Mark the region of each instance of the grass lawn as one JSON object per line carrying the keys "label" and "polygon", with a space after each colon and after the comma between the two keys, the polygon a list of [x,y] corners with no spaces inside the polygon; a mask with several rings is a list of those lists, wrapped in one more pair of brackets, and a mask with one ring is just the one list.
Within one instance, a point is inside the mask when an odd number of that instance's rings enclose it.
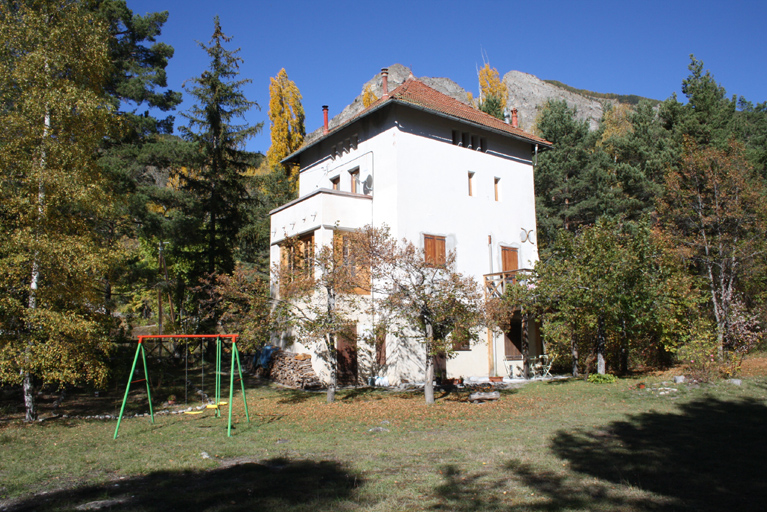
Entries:
{"label": "grass lawn", "polygon": [[292,391],[265,385],[252,387],[246,392],[252,421],[246,422],[240,400],[235,399],[235,429],[231,438],[226,438],[226,418],[216,419],[211,412],[199,416],[173,415],[123,419],[118,439],[112,439],[116,421],[58,419],[27,426],[16,421],[0,423],[0,511],[104,510],[149,511],[243,510],[273,511],[587,511],[766,510],[767,500],[767,377],[763,372],[750,372],[739,386],[724,381],[705,385],[676,385],[661,377],[625,378],[614,384],[592,384],[577,380],[535,383],[502,392],[499,402],[471,405],[461,391],[443,395],[434,406],[426,407],[422,395],[358,389],[339,392],[337,404],[326,405],[324,394]]}

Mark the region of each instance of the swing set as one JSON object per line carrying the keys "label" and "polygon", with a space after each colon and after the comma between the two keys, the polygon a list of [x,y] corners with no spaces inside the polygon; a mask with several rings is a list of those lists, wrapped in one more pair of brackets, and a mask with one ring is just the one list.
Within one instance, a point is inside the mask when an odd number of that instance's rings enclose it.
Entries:
{"label": "swing set", "polygon": [[[228,421],[227,436],[231,438],[232,420],[232,404],[234,388],[234,373],[236,360],[246,418],[250,422],[237,342],[238,334],[222,334],[220,335],[153,335],[139,336],[137,348],[132,366],[113,439],[116,439],[127,401],[131,384],[139,382],[146,381],[147,394],[151,423],[154,424],[154,417],[144,341],[148,339],[189,339],[193,338],[202,339],[210,339],[215,338],[216,342],[215,383],[215,402],[206,404],[206,409],[215,409],[215,414],[217,418],[221,416],[220,406],[228,404]],[[232,345],[229,396],[229,402],[221,401],[221,373],[223,345],[225,339],[229,339]],[[144,379],[133,380],[139,356],[141,354],[144,370]],[[203,373],[201,390],[203,401],[206,396],[204,390],[204,351],[201,347]],[[187,340],[186,345],[186,374],[188,387],[188,361],[189,349]],[[185,414],[201,414],[203,410],[191,411],[185,411]]]}

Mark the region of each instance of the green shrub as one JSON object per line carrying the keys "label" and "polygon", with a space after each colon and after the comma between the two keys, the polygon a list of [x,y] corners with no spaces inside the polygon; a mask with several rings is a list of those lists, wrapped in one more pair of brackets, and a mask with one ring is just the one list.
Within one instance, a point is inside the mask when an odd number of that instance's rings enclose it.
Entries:
{"label": "green shrub", "polygon": [[618,380],[616,376],[611,374],[591,374],[587,377],[588,382],[600,384],[605,384],[614,383]]}

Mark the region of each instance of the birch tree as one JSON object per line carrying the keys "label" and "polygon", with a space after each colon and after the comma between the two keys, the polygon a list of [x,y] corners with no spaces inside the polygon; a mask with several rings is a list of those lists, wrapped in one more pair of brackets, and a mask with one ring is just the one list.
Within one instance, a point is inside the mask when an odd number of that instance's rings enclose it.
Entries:
{"label": "birch tree", "polygon": [[733,306],[738,299],[739,289],[750,268],[764,263],[767,220],[763,202],[766,193],[763,181],[754,174],[744,155],[744,148],[732,140],[726,150],[699,146],[688,138],[680,167],[667,175],[666,191],[659,204],[659,213],[665,229],[677,243],[680,251],[703,278],[710,303],[710,312],[716,323],[716,334],[719,357],[722,358],[725,345],[733,335]]}
{"label": "birch tree", "polygon": [[27,422],[36,419],[35,388],[38,383],[104,382],[106,376],[104,310],[97,283],[106,272],[115,247],[105,246],[97,230],[101,218],[108,214],[112,199],[105,190],[103,177],[95,162],[96,149],[113,121],[112,106],[103,92],[109,69],[108,36],[104,26],[77,3],[54,1],[0,2],[0,125],[0,170],[2,177],[0,192],[0,225],[4,235],[0,241],[0,258],[2,294],[0,301],[0,381],[23,385]]}

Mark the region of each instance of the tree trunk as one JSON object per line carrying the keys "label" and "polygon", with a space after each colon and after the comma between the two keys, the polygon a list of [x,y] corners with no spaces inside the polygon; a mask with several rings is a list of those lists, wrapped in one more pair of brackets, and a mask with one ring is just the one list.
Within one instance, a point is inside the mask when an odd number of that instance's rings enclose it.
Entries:
{"label": "tree trunk", "polygon": [[330,353],[330,380],[327,391],[326,400],[327,404],[333,403],[335,399],[335,395],[337,387],[337,354],[335,346],[335,341],[333,335],[328,335],[329,340],[327,345],[331,348]]}
{"label": "tree trunk", "polygon": [[34,394],[34,387],[33,376],[28,372],[24,372],[23,383],[23,393],[26,411],[25,418],[25,422],[34,422],[37,418],[37,412]]}
{"label": "tree trunk", "polygon": [[620,361],[620,372],[624,375],[628,373],[629,348],[629,344],[628,335],[626,328],[626,322],[624,318],[622,321],[622,333]]}
{"label": "tree trunk", "polygon": [[[335,335],[332,333],[327,333],[326,340],[330,361],[329,360],[330,372],[330,382],[328,386],[326,401],[328,403],[333,403],[335,399],[335,394],[337,385],[338,360]],[[326,287],[327,299],[327,314],[331,325],[335,325],[335,315],[336,299],[335,292],[332,287]]]}
{"label": "tree trunk", "polygon": [[596,349],[597,353],[597,373],[602,374],[606,373],[605,355],[606,347],[604,317],[600,316],[598,319],[597,334],[597,345]]}
{"label": "tree trunk", "polygon": [[[29,422],[37,420],[37,412],[34,393],[34,387],[33,376],[26,368],[22,370],[23,380],[23,393],[26,412],[25,417],[25,421]],[[37,207],[38,211],[37,226],[38,231],[45,214],[45,199],[46,193],[43,178],[43,172],[46,167],[47,155],[44,146],[40,159],[40,176],[38,182],[38,202]],[[40,271],[38,259],[38,254],[36,249],[32,264],[31,280],[29,288],[28,309],[33,310],[37,309],[37,295],[40,277]],[[43,142],[47,139],[51,124],[51,118],[50,111],[46,108],[44,119]],[[25,352],[25,365],[28,369],[33,342],[29,340]],[[45,68],[48,72],[48,64],[46,63]]]}
{"label": "tree trunk", "polygon": [[434,378],[433,346],[433,327],[428,319],[425,321],[426,333],[426,361],[425,382],[424,391],[426,404],[430,405],[435,403],[433,382]]}
{"label": "tree trunk", "polygon": [[578,345],[578,341],[577,336],[573,334],[571,338],[571,346],[572,368],[572,373],[573,377],[578,377],[579,373],[578,366],[579,360]]}
{"label": "tree trunk", "polygon": [[521,340],[523,360],[523,375],[526,380],[530,380],[530,368],[529,345],[529,341],[528,337],[529,333],[529,318],[527,313],[523,313],[522,317],[521,328],[522,329]]}

